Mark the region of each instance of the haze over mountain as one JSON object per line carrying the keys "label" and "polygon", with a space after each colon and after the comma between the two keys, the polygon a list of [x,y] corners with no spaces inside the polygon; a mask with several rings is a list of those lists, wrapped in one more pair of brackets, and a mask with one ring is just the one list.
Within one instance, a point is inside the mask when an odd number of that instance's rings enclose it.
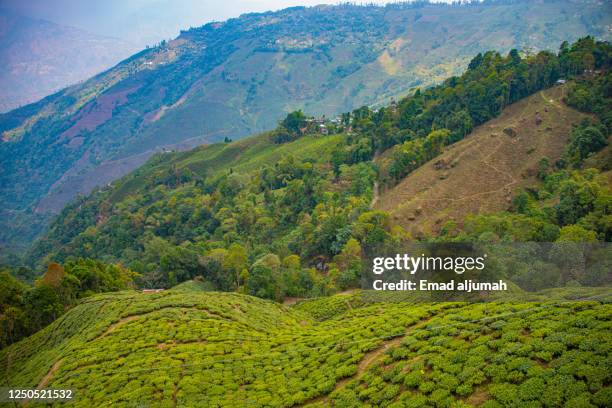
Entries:
{"label": "haze over mountain", "polygon": [[[117,37],[143,48],[177,36],[182,29],[199,26],[212,21],[221,21],[238,16],[244,13],[274,11],[293,6],[313,6],[325,3],[337,3],[337,1],[303,0],[228,0],[221,2],[214,0],[93,0],[85,2],[78,0],[2,0],[2,7],[15,13],[35,19],[47,20],[58,24],[82,29],[101,36]],[[385,4],[390,0],[376,0],[368,3]]]}
{"label": "haze over mountain", "polygon": [[213,23],[183,32],[174,40],[138,53],[110,70],[83,83],[68,88],[37,103],[0,116],[0,161],[4,170],[0,178],[2,246],[29,243],[52,213],[58,211],[77,194],[86,194],[97,185],[103,185],[137,167],[155,152],[165,149],[183,149],[228,138],[236,139],[251,133],[269,129],[289,110],[304,109],[307,113],[333,115],[363,105],[377,105],[409,92],[412,88],[428,86],[462,70],[473,55],[488,48],[505,52],[512,48],[528,50],[555,49],[563,41],[590,34],[606,40],[612,20],[609,7],[598,2],[561,0],[550,2],[493,2],[461,6],[424,4],[382,7],[330,6],[295,8],[260,14],[249,14],[221,23]]}
{"label": "haze over mountain", "polygon": [[69,85],[74,84],[106,69],[138,50],[136,46],[120,39],[97,35],[84,30],[58,24],[48,21],[26,17],[1,9],[0,14],[0,59],[2,66],[0,73],[0,87],[3,91],[0,95],[0,112],[5,112],[23,105],[34,102]]}
{"label": "haze over mountain", "polygon": [[4,65],[0,75],[0,85],[4,91],[0,96],[0,112],[5,112],[38,100],[65,87],[86,79],[107,69],[135,52],[164,40],[175,38],[182,29],[200,26],[211,21],[221,21],[248,12],[274,10],[297,5],[315,5],[320,2],[309,0],[268,0],[260,1],[230,0],[222,3],[208,0],[187,0],[167,1],[133,0],[129,2],[117,0],[83,2],[78,0],[30,0],[26,1],[2,0],[0,4],[0,59]]}

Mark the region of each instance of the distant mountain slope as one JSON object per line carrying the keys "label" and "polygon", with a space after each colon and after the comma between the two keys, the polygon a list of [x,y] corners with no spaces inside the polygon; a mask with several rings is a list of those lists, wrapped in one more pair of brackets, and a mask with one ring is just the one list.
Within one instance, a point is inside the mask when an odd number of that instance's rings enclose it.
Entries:
{"label": "distant mountain slope", "polygon": [[[168,287],[198,275],[209,276],[219,288],[230,289],[241,285],[240,268],[223,274],[214,266],[226,251],[240,251],[245,257],[244,265],[253,265],[268,253],[283,258],[294,254],[300,266],[323,269],[326,263],[347,265],[347,259],[362,251],[375,251],[386,242],[409,239],[399,224],[410,229],[417,214],[435,224],[447,207],[457,221],[468,212],[493,212],[508,208],[513,194],[533,182],[545,155],[551,168],[563,152],[573,125],[585,116],[561,104],[561,87],[553,87],[560,75],[570,78],[566,95],[576,104],[576,94],[604,114],[609,104],[604,94],[612,52],[610,45],[587,37],[569,46],[564,45],[558,55],[545,51],[523,58],[515,51],[503,56],[493,51],[475,56],[462,76],[449,78],[442,84],[416,93],[380,109],[359,108],[342,115],[341,122],[328,121],[321,132],[318,122],[293,111],[272,131],[229,143],[224,142],[201,146],[186,152],[159,153],[137,170],[67,205],[42,237],[30,248],[25,257],[31,266],[43,268],[49,261],[62,262],[71,257],[90,257],[124,264],[141,274],[146,286]],[[589,129],[587,140],[594,140],[591,152],[600,150],[606,143],[607,127]],[[409,200],[430,188],[431,203],[417,211]],[[341,290],[351,286],[353,268],[337,282]],[[400,182],[399,187],[377,197],[379,187]],[[257,296],[276,298],[298,295],[271,291]],[[584,76],[583,62],[595,62],[593,75]],[[592,233],[606,238],[605,226],[591,225]],[[559,238],[559,225],[551,224],[550,241]],[[590,213],[588,209],[562,225],[571,224]],[[421,181],[400,183],[412,173]],[[468,202],[445,207],[446,201],[462,201],[469,198]],[[439,163],[434,170],[431,160],[442,153]],[[582,155],[587,158],[591,144],[587,143]],[[314,282],[307,290],[317,290],[319,282]],[[385,211],[373,211],[373,205],[382,206]],[[560,219],[552,216],[546,220],[555,223]]]}
{"label": "distant mountain slope", "polygon": [[[562,406],[567,400],[578,406],[606,406],[608,373],[606,363],[610,350],[609,317],[612,312],[609,289],[573,288],[550,290],[536,294],[507,296],[507,302],[487,303],[443,303],[386,301],[385,294],[366,292],[306,301],[291,308],[242,294],[177,289],[155,294],[128,292],[92,296],[36,334],[0,351],[0,380],[16,388],[49,388],[74,390],[74,407],[143,405],[148,406],[270,406],[275,407],[386,406],[394,401],[410,401],[413,406],[455,405],[476,406],[486,401],[495,406],[541,405],[540,401]],[[557,388],[561,384],[580,393]],[[547,393],[526,392],[543,388]]]}
{"label": "distant mountain slope", "polygon": [[0,59],[2,66],[0,73],[0,112],[5,112],[36,101],[65,87],[86,79],[110,67],[137,50],[134,46],[117,38],[102,37],[78,29],[15,14],[0,8]]}
{"label": "distant mountain slope", "polygon": [[[510,207],[512,198],[518,191],[536,184],[540,160],[547,158],[549,163],[553,163],[563,155],[572,126],[578,123],[585,115],[565,105],[562,100],[564,87],[559,86],[534,95],[506,108],[501,116],[475,129],[466,139],[447,147],[445,152],[411,173],[398,184],[381,195],[377,202],[376,208],[389,212],[394,222],[406,228],[416,236],[425,233],[429,235],[437,233],[447,221],[454,221],[460,224],[466,215],[501,211]],[[388,151],[378,161],[383,167],[393,151]]]}
{"label": "distant mountain slope", "polygon": [[376,104],[405,93],[415,86],[428,86],[462,70],[470,57],[485,49],[507,50],[513,47],[524,49],[556,48],[562,40],[572,40],[589,32],[605,40],[612,17],[607,5],[598,2],[559,0],[550,2],[513,1],[491,2],[460,6],[418,4],[386,7],[328,6],[288,9],[275,13],[249,14],[221,23],[214,23],[182,33],[177,39],[159,47],[145,50],[86,82],[66,89],[40,102],[0,116],[0,162],[4,171],[0,175],[0,199],[3,245],[27,244],[35,237],[50,213],[58,211],[75,195],[88,193],[94,185],[103,185],[136,167],[161,148],[182,149],[228,137],[235,139],[252,132],[271,128],[284,112],[299,108],[315,114],[335,114],[363,104]]}

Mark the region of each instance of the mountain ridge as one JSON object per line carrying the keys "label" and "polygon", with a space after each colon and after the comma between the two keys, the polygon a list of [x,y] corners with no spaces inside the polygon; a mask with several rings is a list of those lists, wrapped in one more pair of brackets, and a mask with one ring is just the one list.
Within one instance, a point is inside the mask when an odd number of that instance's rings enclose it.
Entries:
{"label": "mountain ridge", "polygon": [[[283,113],[300,107],[313,114],[341,112],[362,104],[376,104],[407,92],[413,87],[431,84],[459,71],[476,51],[486,48],[508,49],[513,46],[544,48],[559,42],[570,29],[575,37],[590,32],[607,35],[603,28],[611,16],[595,4],[560,0],[552,3],[495,2],[466,6],[419,4],[404,6],[372,7],[342,6],[292,9],[271,13],[248,14],[222,23],[214,23],[184,32],[175,40],[141,52],[79,86],[66,89],[42,102],[0,116],[0,127],[4,141],[0,146],[0,160],[7,171],[1,176],[2,220],[15,219],[3,229],[3,245],[24,244],[36,237],[48,219],[75,195],[88,193],[94,184],[103,185],[140,164],[149,156],[163,147],[188,148],[271,128]],[[504,35],[492,37],[486,33],[505,24]],[[580,18],[566,12],[566,8],[580,10]],[[30,179],[25,186],[20,181],[27,172]],[[536,16],[550,23],[530,22]]]}

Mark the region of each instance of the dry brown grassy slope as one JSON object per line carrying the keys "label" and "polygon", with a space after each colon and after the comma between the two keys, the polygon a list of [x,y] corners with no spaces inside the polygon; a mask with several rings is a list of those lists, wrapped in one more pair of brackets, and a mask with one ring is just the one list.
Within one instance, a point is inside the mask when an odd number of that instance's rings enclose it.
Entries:
{"label": "dry brown grassy slope", "polygon": [[[448,220],[454,220],[460,225],[467,214],[488,213],[504,210],[510,206],[513,195],[519,190],[537,184],[538,162],[544,157],[549,158],[551,164],[562,155],[572,126],[585,116],[562,102],[564,88],[559,86],[538,93],[506,108],[499,117],[477,128],[465,139],[446,148],[444,153],[413,172],[395,186],[381,193],[375,208],[390,212],[393,221],[408,229],[414,236],[437,233]],[[382,155],[380,161],[389,160],[389,155]]]}

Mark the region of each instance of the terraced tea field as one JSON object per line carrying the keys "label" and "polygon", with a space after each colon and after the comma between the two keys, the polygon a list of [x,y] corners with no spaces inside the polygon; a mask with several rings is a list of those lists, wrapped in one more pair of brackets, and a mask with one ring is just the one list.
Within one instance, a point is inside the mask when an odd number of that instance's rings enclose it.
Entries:
{"label": "terraced tea field", "polygon": [[304,301],[290,307],[240,294],[207,292],[184,286],[157,294],[125,292],[95,296],[83,302],[42,331],[0,352],[3,383],[21,387],[72,388],[77,399],[70,406],[87,407],[111,404],[118,406],[343,406],[488,406],[607,406],[612,400],[610,385],[611,318],[610,293],[605,290],[555,291],[532,297],[533,302],[501,301],[493,303],[420,303],[392,300],[367,292]]}

